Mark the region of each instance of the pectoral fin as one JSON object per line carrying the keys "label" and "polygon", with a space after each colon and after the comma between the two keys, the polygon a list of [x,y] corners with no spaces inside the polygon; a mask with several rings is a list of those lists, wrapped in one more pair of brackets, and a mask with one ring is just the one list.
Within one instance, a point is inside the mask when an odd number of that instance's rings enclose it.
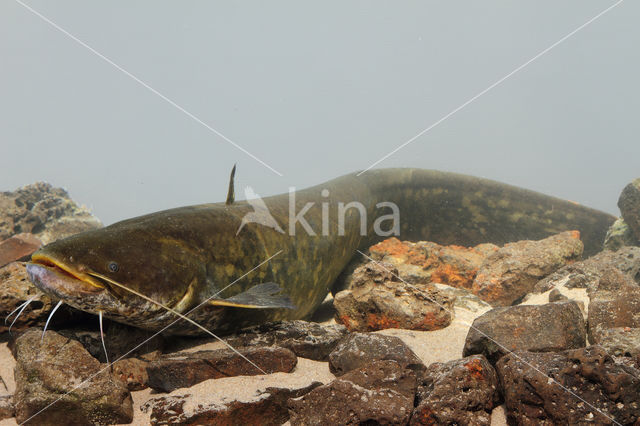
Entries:
{"label": "pectoral fin", "polygon": [[227,299],[215,299],[210,301],[209,304],[215,306],[224,306],[255,309],[276,308],[282,308],[295,309],[296,307],[292,303],[288,296],[276,294],[281,292],[281,288],[275,283],[269,282],[256,285],[244,292]]}

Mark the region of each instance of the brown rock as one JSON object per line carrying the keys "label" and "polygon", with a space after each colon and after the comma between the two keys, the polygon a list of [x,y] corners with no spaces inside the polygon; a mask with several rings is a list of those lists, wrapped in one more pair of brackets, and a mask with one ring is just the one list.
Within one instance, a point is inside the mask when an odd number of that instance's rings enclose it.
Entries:
{"label": "brown rock", "polygon": [[48,183],[41,182],[22,187],[13,192],[0,192],[0,239],[4,239],[16,234],[28,232],[36,235],[43,243],[47,244],[52,241],[84,231],[101,227],[102,223],[85,208],[79,206],[69,198],[68,192],[60,188],[54,188]]}
{"label": "brown rock", "polygon": [[444,363],[433,363],[426,370],[422,384],[419,388],[417,398],[418,404],[413,413],[411,420],[411,425],[434,425],[438,424],[475,425],[491,425],[491,412],[498,404],[500,399],[498,378],[494,369],[483,355],[474,355],[469,357]]}
{"label": "brown rock", "polygon": [[289,400],[291,425],[339,425],[386,424],[400,425],[407,424],[412,410],[416,387],[416,374],[408,369],[403,369],[396,361],[377,361],[359,369],[350,371],[331,383],[319,387],[298,399]]}
{"label": "brown rock", "polygon": [[13,395],[2,395],[0,398],[0,420],[10,418],[15,416],[15,409],[13,401]]}
{"label": "brown rock", "polygon": [[627,246],[629,247],[623,247],[616,251],[605,250],[588,259],[596,264],[607,264],[613,266],[633,279],[638,284],[640,284],[640,247]]}
{"label": "brown rock", "polygon": [[265,324],[247,329],[241,334],[226,338],[227,343],[233,347],[268,346],[276,345],[290,350],[300,357],[321,361],[326,361],[330,352],[335,348],[338,343],[347,333],[346,327],[339,324],[321,324],[299,320],[285,321]]}
{"label": "brown rock", "polygon": [[566,301],[570,299],[565,295],[560,292],[557,288],[554,288],[549,294],[549,302]]}
{"label": "brown rock", "polygon": [[478,269],[487,256],[496,251],[498,247],[492,244],[483,244],[470,248],[452,245],[444,246],[431,242],[413,242],[401,241],[396,238],[390,238],[369,248],[369,252],[375,260],[389,263],[396,266],[402,279],[412,283],[424,283],[435,282],[457,287],[470,289]]}
{"label": "brown rock", "polygon": [[640,420],[640,371],[628,366],[617,364],[599,345],[556,353],[534,353],[521,351],[504,356],[497,364],[497,371],[502,385],[509,424],[557,425],[562,424],[596,424],[600,425],[617,424],[631,425]]}
{"label": "brown rock", "polygon": [[521,241],[513,243],[509,243],[487,258],[480,268],[473,284],[472,291],[484,300],[495,306],[504,306],[511,305],[531,291],[539,280],[569,263],[579,259],[583,250],[583,245],[578,231],[565,232],[537,241]]}
{"label": "brown rock", "polygon": [[595,344],[601,344],[614,355],[621,354],[636,354],[640,348],[636,347],[640,330],[640,287],[628,276],[618,272],[609,274],[600,281],[598,287],[588,289],[590,301],[587,320],[589,341]]}
{"label": "brown rock", "polygon": [[350,371],[367,365],[375,361],[384,360],[392,360],[398,362],[402,368],[410,369],[420,375],[426,367],[413,351],[400,339],[396,337],[370,333],[352,333],[343,340],[329,356],[329,363],[330,371],[338,377]]}
{"label": "brown rock", "polygon": [[[16,390],[14,395],[16,419],[19,423],[29,420],[41,425],[130,423],[133,417],[133,411],[131,395],[123,383],[113,376],[107,368],[89,354],[80,343],[66,338],[52,331],[47,331],[42,342],[40,329],[30,329],[16,340],[13,353],[17,363],[15,369]],[[46,408],[46,412],[38,413]]]}
{"label": "brown rock", "polygon": [[138,391],[147,388],[148,377],[147,370],[148,361],[135,358],[127,358],[115,361],[112,365],[112,371],[115,376],[125,384],[130,391]]}
{"label": "brown rock", "polygon": [[[188,352],[166,355],[152,361],[147,365],[148,383],[149,387],[159,391],[170,392],[178,388],[189,387],[206,380],[241,375],[255,375],[278,372],[291,372],[297,364],[297,358],[293,352],[288,349],[276,347],[257,347],[255,348],[240,348],[239,351],[244,357],[229,349],[224,349],[194,352]],[[249,360],[263,370],[262,372],[244,358]]]}
{"label": "brown rock", "polygon": [[599,328],[593,333],[593,339],[592,343],[600,345],[611,355],[621,357],[640,357],[640,328],[636,327],[612,327],[610,328]]}
{"label": "brown rock", "polygon": [[34,299],[16,320],[13,326],[12,330],[23,330],[32,326],[39,325],[43,325],[55,303],[52,302],[51,298],[43,293],[30,282],[27,276],[24,263],[20,262],[15,262],[0,268],[0,317],[8,321],[0,321],[0,332],[7,331],[17,312],[14,312],[13,316],[8,319],[8,315],[25,302],[34,296]]}
{"label": "brown rock", "polygon": [[[235,401],[222,405],[205,405],[199,406],[194,410],[185,409],[192,395],[174,397],[172,396],[156,398],[152,399],[145,404],[145,411],[151,410],[150,421],[152,425],[165,425],[169,424],[190,425],[217,425],[232,426],[236,425],[275,426],[281,425],[287,421],[289,417],[288,411],[277,400],[287,397],[297,397],[296,393],[289,394],[281,392],[277,398],[270,395],[250,402]],[[301,392],[306,393],[309,389],[305,389]]]}
{"label": "brown rock", "polygon": [[[12,331],[19,331],[36,326],[44,326],[51,310],[57,302],[53,300],[34,286],[29,280],[23,262],[14,262],[0,268],[0,320],[0,333],[8,331],[11,324],[15,319]],[[62,305],[50,323],[50,327],[55,328],[65,324],[81,321],[91,316],[66,305]],[[13,311],[32,297],[33,301],[25,308],[20,316],[16,319],[17,312]],[[7,316],[13,312],[12,317]]]}
{"label": "brown rock", "polygon": [[390,328],[400,328],[418,330],[433,330],[443,328],[449,325],[453,319],[452,298],[442,294],[432,285],[408,284],[397,279],[397,271],[392,265],[370,262],[354,270],[352,289],[342,291],[336,294],[334,300],[334,306],[336,310],[336,319],[347,327],[351,331],[372,331]]}
{"label": "brown rock", "polygon": [[635,235],[636,239],[640,239],[640,177],[628,184],[623,190],[618,201],[618,207],[619,207],[623,218]]}
{"label": "brown rock", "polygon": [[375,361],[358,369],[352,370],[346,373],[340,377],[341,380],[348,381],[366,389],[386,390],[392,390],[409,399],[413,400],[416,394],[418,384],[416,373],[412,370],[408,368],[403,368],[397,361],[391,360],[382,360],[380,361]]}
{"label": "brown rock", "polygon": [[[165,345],[165,339],[162,334],[158,335],[154,332],[130,326],[112,321],[106,320],[104,324],[104,339],[110,362],[113,362],[119,358],[124,357],[142,357],[147,354],[158,351],[162,351]],[[83,323],[84,328],[65,329],[57,331],[60,335],[71,338],[80,342],[90,354],[101,362],[107,362],[105,355],[99,328],[98,318],[92,315],[88,322]]]}
{"label": "brown rock", "polygon": [[[211,425],[281,425],[289,419],[287,400],[301,396],[322,384],[314,374],[296,375],[277,373],[273,375],[266,376],[256,385],[254,380],[250,384],[247,377],[236,377],[205,381],[187,389],[174,391],[169,395],[151,399],[141,407],[144,412],[151,410],[151,424]],[[232,395],[228,392],[227,383],[236,390]]]}
{"label": "brown rock", "polygon": [[31,234],[27,233],[22,233],[13,236],[0,242],[0,267],[12,262],[16,261],[29,256],[43,244],[38,238]]}
{"label": "brown rock", "polygon": [[463,356],[482,354],[493,364],[508,352],[518,350],[526,350],[534,352],[557,351],[585,346],[586,330],[583,317],[578,304],[574,301],[537,305],[520,305],[508,307],[496,308],[475,319],[467,335],[463,352]]}

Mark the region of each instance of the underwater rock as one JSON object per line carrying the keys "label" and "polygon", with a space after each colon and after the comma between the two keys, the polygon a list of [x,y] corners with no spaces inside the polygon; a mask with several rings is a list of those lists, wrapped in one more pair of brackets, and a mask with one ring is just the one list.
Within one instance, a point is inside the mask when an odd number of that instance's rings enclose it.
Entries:
{"label": "underwater rock", "polygon": [[593,340],[590,342],[602,346],[611,356],[626,357],[636,357],[640,356],[640,328],[636,327],[612,327],[608,328],[597,328],[593,333]]}
{"label": "underwater rock", "polygon": [[569,299],[566,295],[562,294],[557,288],[554,288],[549,294],[549,302],[551,302],[568,301]]}
{"label": "underwater rock", "polygon": [[615,267],[622,272],[634,279],[636,283],[640,284],[640,247],[630,246],[625,246],[616,251],[605,250],[590,258],[594,262],[599,262],[603,264],[608,264]]}
{"label": "underwater rock", "polygon": [[621,214],[624,220],[632,230],[636,239],[640,239],[640,177],[627,185],[622,191],[618,201],[618,206],[620,209]]}
{"label": "underwater rock", "polygon": [[578,231],[568,231],[537,241],[531,241],[525,240],[507,244],[486,259],[479,269],[472,287],[473,293],[495,306],[506,306],[510,305],[530,292],[539,280],[569,263],[579,259],[583,250],[583,245]]}
{"label": "underwater rock", "polygon": [[448,285],[437,283],[431,283],[437,290],[440,295],[450,298],[453,302],[453,307],[457,309],[463,309],[475,313],[482,313],[487,311],[493,309],[493,306],[479,298],[478,296],[474,294],[469,290],[457,287],[452,287]]}
{"label": "underwater rock", "polygon": [[605,237],[604,248],[612,251],[616,251],[625,246],[640,246],[640,241],[636,238],[631,229],[623,220],[625,219],[619,218],[609,228]]}
{"label": "underwater rock", "polygon": [[28,257],[42,245],[42,243],[38,238],[31,234],[27,233],[21,233],[6,239],[0,242],[0,267],[4,266],[9,263]]}
{"label": "underwater rock", "polygon": [[383,424],[407,425],[411,414],[417,385],[415,372],[401,367],[397,362],[388,360],[374,362],[345,374],[328,384],[318,387],[300,398],[289,400],[290,418],[291,425],[338,425]]}
{"label": "underwater rock", "polygon": [[137,358],[126,358],[113,362],[112,367],[112,371],[115,376],[125,384],[130,391],[136,391],[144,389],[148,387],[148,379],[147,368],[148,362]]}
{"label": "underwater rock", "polygon": [[[296,398],[331,380],[332,376],[327,371],[326,374],[295,374],[277,373],[272,375],[255,377],[235,377],[210,380],[197,384],[190,388],[177,390],[166,396],[152,398],[141,407],[142,411],[151,411],[151,424],[169,424],[192,425],[214,424],[227,425],[281,425],[289,419],[287,404],[288,398]],[[301,363],[311,370],[315,370],[312,361],[302,360]],[[240,390],[230,395],[228,388]]]}
{"label": "underwater rock", "polygon": [[0,398],[0,420],[2,420],[16,416],[15,415],[15,409],[13,401],[13,395],[2,395]]}
{"label": "underwater rock", "polygon": [[440,294],[434,286],[421,284],[409,285],[401,281],[396,277],[397,271],[392,265],[370,262],[354,270],[351,290],[342,291],[336,294],[334,300],[334,306],[336,310],[336,320],[342,323],[351,331],[374,331],[389,328],[398,328],[427,331],[443,328],[449,325],[453,318],[452,299]]}
{"label": "underwater rock", "polygon": [[444,246],[431,242],[415,242],[401,241],[396,238],[389,238],[369,248],[369,252],[374,260],[389,263],[397,267],[400,278],[411,283],[421,283],[436,282],[462,288],[470,289],[479,267],[488,256],[498,250],[498,247],[492,244],[482,244],[470,248],[454,245]]}
{"label": "underwater rock", "polygon": [[585,288],[595,292],[600,286],[600,282],[603,281],[603,286],[610,287],[613,282],[624,283],[630,277],[634,279],[636,283],[640,283],[640,247],[625,247],[616,252],[607,250],[589,258],[566,266],[560,269],[539,281],[534,288],[534,293],[542,293],[555,288]]}
{"label": "underwater rock", "polygon": [[555,353],[537,353],[521,351],[506,355],[498,361],[496,368],[502,385],[509,424],[555,425],[560,424],[595,424],[604,425],[613,424],[613,418],[618,424],[631,425],[640,420],[640,370],[617,363],[599,345]]}
{"label": "underwater rock", "polygon": [[640,349],[639,345],[640,327],[640,287],[627,275],[619,273],[622,277],[610,273],[600,281],[597,288],[592,287],[587,290],[590,300],[587,320],[589,341],[593,344],[599,344],[611,351],[610,355],[625,354],[636,354]]}
{"label": "underwater rock", "polygon": [[[7,331],[16,314],[15,309],[33,297],[33,300],[16,320],[11,330],[23,330],[32,326],[43,326],[51,310],[55,304],[50,297],[39,290],[29,280],[26,271],[24,262],[14,262],[0,268],[0,318],[4,319],[0,322],[0,332]],[[7,318],[10,312],[15,312],[11,318]],[[5,323],[5,319],[9,321]]]}
{"label": "underwater rock", "polygon": [[[242,348],[238,350],[242,356],[230,349],[209,350],[194,352],[187,352],[165,355],[148,363],[147,368],[148,379],[147,385],[155,390],[166,392],[170,392],[178,388],[189,387],[206,380],[242,375],[248,376],[281,372],[290,373],[297,365],[297,356],[288,349],[276,347],[257,347],[255,348]],[[260,370],[246,360],[243,355],[265,372]]]}
{"label": "underwater rock", "polygon": [[17,339],[13,348],[13,353],[17,363],[15,369],[16,390],[14,395],[16,420],[20,423],[27,421],[33,415],[46,408],[46,412],[38,415],[33,422],[42,425],[130,423],[133,417],[133,412],[131,395],[124,384],[111,374],[108,368],[90,355],[79,342],[64,337],[52,331],[47,331],[41,341],[42,330],[30,329]]}
{"label": "underwater rock", "polygon": [[[129,357],[142,356],[157,351],[162,351],[165,345],[165,336],[146,330],[107,320],[104,325],[104,340],[110,363],[124,356]],[[98,316],[91,315],[88,321],[84,321],[81,328],[58,330],[59,334],[71,338],[80,342],[90,354],[101,362],[107,362],[105,355],[99,328]]]}
{"label": "underwater rock", "polygon": [[96,218],[84,207],[79,206],[69,198],[69,194],[61,188],[53,188],[49,183],[40,182],[22,187],[13,192],[0,192],[0,239],[4,239],[16,234],[27,232],[34,234],[45,244],[81,232],[102,227],[101,222]]}
{"label": "underwater rock", "polygon": [[535,305],[520,305],[508,307],[496,308],[475,319],[467,335],[463,352],[463,356],[482,354],[494,365],[500,357],[511,351],[524,350],[535,352],[545,352],[584,347],[586,343],[586,328],[580,308],[575,301]]}
{"label": "underwater rock", "polygon": [[[419,241],[420,242],[401,241],[396,238],[392,237],[369,248],[369,252],[374,261],[388,263],[394,266],[400,279],[412,284],[442,283],[453,287],[470,289],[478,269],[487,256],[496,251],[499,247],[492,244],[482,244],[469,248],[455,245],[443,246],[433,242]],[[368,261],[363,257],[355,257],[336,280],[332,289],[334,296],[337,292],[352,288],[353,272]]]}
{"label": "underwater rock", "polygon": [[289,349],[300,357],[320,361],[326,361],[330,352],[334,349],[340,340],[347,334],[347,329],[341,324],[321,324],[299,320],[290,321],[273,322],[246,329],[240,334],[226,338],[227,343],[234,347],[270,346],[274,345]]}
{"label": "underwater rock", "polygon": [[329,367],[331,372],[337,376],[340,376],[350,371],[367,365],[375,361],[384,360],[392,360],[398,362],[402,368],[407,368],[414,371],[419,375],[426,367],[413,351],[399,338],[397,337],[371,333],[361,333],[357,332],[349,335],[340,342],[336,348],[329,356]]}
{"label": "underwater rock", "polygon": [[[30,282],[23,262],[14,262],[0,268],[0,333],[6,332],[14,320],[12,332],[25,330],[30,327],[44,326],[51,311],[57,302],[39,290]],[[67,324],[79,322],[93,316],[74,309],[67,305],[62,305],[57,311],[50,323],[50,327],[55,328]],[[16,320],[19,311],[14,311],[31,298],[33,299]],[[12,311],[12,317],[7,318]]]}
{"label": "underwater rock", "polygon": [[411,420],[411,425],[434,425],[439,424],[454,425],[491,425],[491,411],[498,405],[500,398],[498,377],[494,369],[483,355],[474,355],[445,363],[436,363],[429,365],[417,393],[417,400],[418,404],[413,413]]}

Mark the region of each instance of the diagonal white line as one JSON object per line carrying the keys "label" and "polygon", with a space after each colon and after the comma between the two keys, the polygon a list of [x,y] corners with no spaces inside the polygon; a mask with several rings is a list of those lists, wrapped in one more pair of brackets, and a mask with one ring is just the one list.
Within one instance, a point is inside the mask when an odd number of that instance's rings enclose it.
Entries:
{"label": "diagonal white line", "polygon": [[[20,424],[22,425],[28,422],[58,402],[63,398],[82,386],[96,376],[110,368],[116,362],[126,357],[146,343],[162,333],[169,328],[182,319],[183,318],[178,318],[148,338],[143,341],[123,355],[118,358],[111,364],[106,366],[88,377],[68,391],[64,393],[54,401],[35,413]],[[225,289],[236,283],[280,254],[283,250],[280,250],[244,274],[239,277],[224,288]],[[187,316],[199,308],[220,293],[220,291],[205,300],[190,310],[184,315]],[[223,343],[231,348],[229,344],[216,336]]]}
{"label": "diagonal white line", "polygon": [[598,19],[623,2],[625,0],[620,0],[610,6],[554,43],[501,78],[447,114],[402,144],[372,164],[364,170],[358,173],[357,176],[361,175],[420,137],[439,125],[458,112],[466,107],[485,94],[511,77],[577,33]]}
{"label": "diagonal white line", "polygon": [[68,37],[88,50],[150,91],[192,119],[241,151],[261,164],[280,176],[284,175],[278,171],[214,128],[195,115],[184,108],[139,78],[116,63],[67,31],[48,18],[20,0],[13,0],[17,3]]}
{"label": "diagonal white line", "polygon": [[[512,355],[519,360],[551,381],[559,387],[571,395],[580,400],[612,421],[614,424],[622,426],[622,424],[618,422],[613,418],[596,407],[563,385],[523,359],[511,350],[504,346],[482,331],[470,324],[460,320],[460,323],[478,332],[507,352],[505,353]],[[424,295],[424,297],[441,308],[452,313],[449,309],[437,301],[430,298],[424,291],[419,289],[406,281],[398,275],[389,270],[382,264],[361,251],[357,250],[363,256],[376,264],[381,268],[400,280],[409,287]]]}

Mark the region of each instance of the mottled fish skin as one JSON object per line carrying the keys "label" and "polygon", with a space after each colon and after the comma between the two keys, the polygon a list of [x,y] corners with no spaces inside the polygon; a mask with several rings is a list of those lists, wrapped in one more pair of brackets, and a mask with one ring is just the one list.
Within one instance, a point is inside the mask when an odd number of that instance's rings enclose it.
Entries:
{"label": "mottled fish skin", "polygon": [[[295,193],[295,213],[299,213],[308,202],[316,203],[303,216],[317,235],[309,235],[298,222],[293,236],[289,233],[290,193],[263,198],[268,210],[285,232],[255,223],[248,224],[236,235],[243,216],[254,209],[246,202],[205,204],[162,211],[119,222],[101,229],[78,234],[43,247],[33,257],[52,258],[72,271],[99,273],[184,314],[280,250],[279,255],[215,297],[226,298],[236,295],[259,283],[277,282],[296,307],[292,309],[246,309],[205,305],[188,316],[215,332],[229,332],[242,327],[273,320],[306,318],[314,312],[329,292],[332,284],[356,252],[384,238],[374,235],[373,225],[376,218],[390,213],[388,208],[377,208],[376,203],[394,202],[400,210],[400,238],[407,240],[429,240],[444,244],[473,245],[486,242],[498,244],[525,239],[539,239],[564,230],[579,230],[588,256],[600,250],[607,230],[616,217],[574,203],[493,181],[458,174],[418,169],[378,169],[359,176],[355,173]],[[158,330],[176,319],[175,315],[119,288],[107,285],[108,291],[118,301],[99,307],[95,301],[69,297],[66,301],[77,308],[94,313],[103,310],[106,317],[142,328]],[[354,202],[362,203],[367,212],[366,236],[360,233],[360,215],[356,209],[346,210],[343,236],[338,233],[338,203]],[[181,321],[166,331],[178,334],[198,334],[199,330]],[[328,235],[322,235],[324,202],[329,213]],[[109,269],[113,262],[118,264],[117,272]],[[46,292],[52,291],[34,280]]]}

